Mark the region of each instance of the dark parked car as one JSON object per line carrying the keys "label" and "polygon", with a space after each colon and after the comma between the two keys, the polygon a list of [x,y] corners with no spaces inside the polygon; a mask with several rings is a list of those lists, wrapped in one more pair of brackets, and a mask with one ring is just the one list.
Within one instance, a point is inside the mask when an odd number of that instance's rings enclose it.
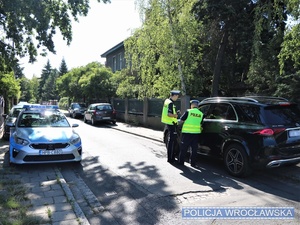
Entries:
{"label": "dark parked car", "polygon": [[92,125],[96,125],[99,122],[110,122],[114,124],[116,123],[116,112],[111,104],[107,103],[96,103],[89,105],[87,109],[84,114],[84,122],[86,122],[90,121]]}
{"label": "dark parked car", "polygon": [[5,119],[4,124],[4,128],[3,139],[8,140],[9,140],[10,134],[10,128],[15,126],[15,122],[19,114],[23,109],[24,111],[23,104],[19,104],[14,106],[13,106],[10,111],[9,114],[3,114],[3,116]]}
{"label": "dark parked car", "polygon": [[84,115],[84,111],[85,112],[87,108],[86,109],[86,104],[84,103],[71,103],[71,104],[68,110],[69,114],[70,117],[77,118],[81,117],[81,119]]}
{"label": "dark parked car", "polygon": [[[296,164],[300,162],[300,111],[297,105],[283,98],[259,96],[250,96],[248,97],[220,97],[208,98],[199,103],[199,109],[204,113],[205,117],[203,124],[203,130],[200,136],[198,153],[204,155],[218,157],[222,159],[228,172],[233,176],[242,177],[250,175],[253,170],[257,168],[267,168],[278,167],[287,164]],[[164,137],[165,141],[169,131],[165,128]]]}

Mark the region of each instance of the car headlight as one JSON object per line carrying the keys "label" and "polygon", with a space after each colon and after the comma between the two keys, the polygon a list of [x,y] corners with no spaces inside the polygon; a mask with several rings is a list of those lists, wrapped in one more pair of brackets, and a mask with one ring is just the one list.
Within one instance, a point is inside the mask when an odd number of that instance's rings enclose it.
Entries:
{"label": "car headlight", "polygon": [[30,142],[25,139],[21,138],[17,136],[14,136],[15,143],[18,144],[19,144],[24,146],[30,144],[28,143]]}
{"label": "car headlight", "polygon": [[74,145],[75,144],[79,143],[81,139],[80,138],[78,135],[73,135],[71,139],[70,138],[70,143]]}

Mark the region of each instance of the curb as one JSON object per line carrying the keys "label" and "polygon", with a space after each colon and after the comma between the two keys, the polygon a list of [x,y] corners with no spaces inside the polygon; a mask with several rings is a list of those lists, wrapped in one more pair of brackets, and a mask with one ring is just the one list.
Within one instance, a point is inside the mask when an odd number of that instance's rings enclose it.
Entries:
{"label": "curb", "polygon": [[163,143],[163,141],[161,140],[156,139],[158,138],[153,138],[146,135],[138,134],[139,133],[129,131],[123,130],[119,128],[111,126],[108,127],[119,131],[122,132],[130,134],[144,138],[152,140],[158,142]]}
{"label": "curb", "polygon": [[72,206],[73,209],[77,217],[80,221],[80,224],[83,225],[90,225],[90,224],[82,210],[76,201],[71,191],[61,173],[58,169],[59,168],[55,168],[55,172],[58,178],[62,188],[65,193],[68,200]]}

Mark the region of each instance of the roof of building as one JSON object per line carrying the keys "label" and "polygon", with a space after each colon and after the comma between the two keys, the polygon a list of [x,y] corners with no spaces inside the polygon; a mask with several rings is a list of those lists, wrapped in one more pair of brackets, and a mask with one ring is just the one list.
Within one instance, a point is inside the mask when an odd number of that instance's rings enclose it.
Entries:
{"label": "roof of building", "polygon": [[124,47],[124,41],[121,42],[107,51],[102,54],[101,55],[102,58],[104,58],[111,53],[123,47]]}

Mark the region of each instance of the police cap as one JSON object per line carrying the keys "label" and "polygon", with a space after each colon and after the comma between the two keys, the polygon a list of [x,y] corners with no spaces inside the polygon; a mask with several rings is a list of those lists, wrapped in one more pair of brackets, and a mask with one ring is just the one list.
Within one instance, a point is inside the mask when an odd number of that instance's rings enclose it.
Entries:
{"label": "police cap", "polygon": [[190,104],[194,104],[199,105],[200,102],[197,100],[192,100],[191,99]]}
{"label": "police cap", "polygon": [[178,90],[173,90],[169,92],[171,93],[169,94],[174,95],[180,95],[180,91]]}

